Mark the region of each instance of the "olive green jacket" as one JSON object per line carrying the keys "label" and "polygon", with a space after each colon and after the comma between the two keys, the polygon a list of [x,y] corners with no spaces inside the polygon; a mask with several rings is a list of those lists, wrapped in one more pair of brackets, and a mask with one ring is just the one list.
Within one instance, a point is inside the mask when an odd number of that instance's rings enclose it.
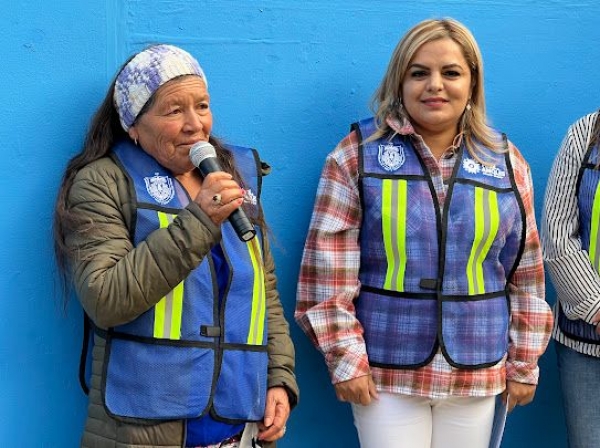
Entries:
{"label": "olive green jacket", "polygon": [[[189,274],[221,239],[221,232],[194,201],[181,212],[169,227],[153,231],[145,241],[134,247],[130,231],[133,227],[136,213],[133,187],[124,173],[111,158],[105,157],[90,164],[79,172],[69,193],[69,207],[82,221],[66,235],[66,243],[73,252],[71,270],[77,295],[85,311],[97,327],[105,329],[129,322],[151,308]],[[105,341],[96,335],[92,354],[93,358],[87,420],[81,446],[85,448],[174,448],[184,446],[185,426],[183,421],[170,421],[148,426],[130,424],[115,420],[106,413],[101,391]],[[267,297],[268,363],[268,387],[286,386],[292,407],[297,401],[298,391],[294,373],[294,349],[276,287],[273,258],[265,237],[264,259]],[[265,446],[275,447],[274,443]]]}

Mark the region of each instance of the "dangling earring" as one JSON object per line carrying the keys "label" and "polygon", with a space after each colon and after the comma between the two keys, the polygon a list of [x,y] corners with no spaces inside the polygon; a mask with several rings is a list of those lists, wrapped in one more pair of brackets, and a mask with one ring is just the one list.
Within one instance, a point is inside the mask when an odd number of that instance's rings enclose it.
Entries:
{"label": "dangling earring", "polygon": [[134,143],[137,147],[138,146],[138,142],[137,138],[134,138]]}
{"label": "dangling earring", "polygon": [[460,125],[460,133],[463,134],[469,125],[470,123],[470,116],[472,113],[472,104],[470,99],[469,99],[465,108],[465,110],[462,115]]}

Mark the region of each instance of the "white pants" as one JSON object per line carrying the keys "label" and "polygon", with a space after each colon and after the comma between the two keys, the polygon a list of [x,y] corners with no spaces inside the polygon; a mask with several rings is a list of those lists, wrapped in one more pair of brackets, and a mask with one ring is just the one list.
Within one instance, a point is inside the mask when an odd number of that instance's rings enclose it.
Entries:
{"label": "white pants", "polygon": [[494,415],[495,397],[453,397],[442,399],[433,399],[396,394],[379,393],[379,400],[374,400],[367,406],[352,404],[355,425],[358,432],[361,448],[488,448]]}

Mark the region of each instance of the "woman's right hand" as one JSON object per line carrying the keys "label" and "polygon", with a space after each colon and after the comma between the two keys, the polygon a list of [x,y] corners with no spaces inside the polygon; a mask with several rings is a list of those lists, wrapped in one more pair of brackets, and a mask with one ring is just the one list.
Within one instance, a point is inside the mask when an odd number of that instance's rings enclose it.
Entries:
{"label": "woman's right hand", "polygon": [[230,174],[225,172],[214,172],[207,175],[203,180],[200,192],[197,195],[194,200],[216,225],[218,226],[229,217],[231,213],[242,205],[244,192],[234,180]]}

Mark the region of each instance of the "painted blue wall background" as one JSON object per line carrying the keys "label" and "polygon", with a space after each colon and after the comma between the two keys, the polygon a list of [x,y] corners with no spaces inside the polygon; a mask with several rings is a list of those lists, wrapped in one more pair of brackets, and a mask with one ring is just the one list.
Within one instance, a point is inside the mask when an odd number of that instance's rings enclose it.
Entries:
{"label": "painted blue wall background", "polygon": [[[217,134],[233,143],[254,145],[274,168],[265,182],[265,208],[277,240],[276,253],[282,298],[288,318],[292,321],[298,265],[323,158],[347,132],[349,123],[368,115],[367,103],[382,76],[394,46],[407,28],[428,17],[453,16],[469,26],[480,44],[485,60],[488,109],[491,121],[515,142],[532,165],[539,214],[547,173],[568,124],[600,106],[597,62],[600,58],[599,4],[594,0],[423,0],[399,1],[315,0],[293,1],[109,0],[100,1],[48,0],[3,1],[0,16],[0,80],[0,139],[4,156],[0,179],[2,202],[0,261],[0,446],[68,448],[77,446],[85,415],[85,400],[76,380],[81,333],[79,306],[72,300],[64,317],[58,299],[50,226],[55,193],[66,162],[79,148],[90,116],[100,102],[116,69],[132,52],[154,42],[171,42],[186,48],[199,59],[209,78]],[[302,392],[301,402],[290,422],[282,448],[358,446],[348,406],[337,402],[321,358],[293,322],[291,331],[297,347],[297,373]],[[517,410],[510,417],[504,447],[542,446],[549,448],[566,446],[553,349],[548,351],[541,360],[542,376],[535,403]],[[551,287],[547,300],[555,301]]]}

